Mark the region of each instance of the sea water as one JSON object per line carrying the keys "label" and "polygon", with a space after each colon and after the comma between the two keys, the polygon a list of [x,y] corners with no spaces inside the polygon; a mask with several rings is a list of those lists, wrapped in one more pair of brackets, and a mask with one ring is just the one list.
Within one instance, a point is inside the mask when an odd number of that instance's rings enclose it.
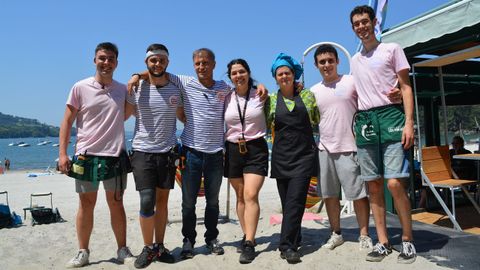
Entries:
{"label": "sea water", "polygon": [[[59,149],[53,145],[58,143],[59,138],[55,137],[47,137],[43,138],[26,138],[4,139],[0,139],[0,160],[3,167],[5,157],[11,161],[10,170],[43,170],[50,169],[54,170],[56,166],[56,161]],[[465,141],[468,150],[477,150],[477,144],[472,141],[478,141],[479,134],[465,135]],[[129,151],[131,148],[131,140],[133,137],[133,132],[126,131],[126,146]],[[70,156],[74,154],[73,149],[75,142],[75,137],[71,137],[68,149],[68,153]],[[8,144],[16,142],[24,142],[30,144],[30,147],[8,146]],[[44,145],[36,145],[43,141],[51,141],[51,143]],[[449,143],[455,134],[449,132]],[[181,129],[177,129],[177,137],[179,137],[182,131]],[[270,150],[271,148],[271,143],[268,143]]]}
{"label": "sea water", "polygon": [[[55,170],[59,151],[59,147],[54,145],[59,143],[59,137],[43,137],[41,138],[24,138],[4,139],[0,139],[0,161],[3,167],[5,158],[9,159],[11,163],[10,168],[12,170],[43,170],[50,169]],[[70,143],[67,150],[69,156],[74,154],[75,137],[74,136],[70,138]],[[129,141],[133,136],[133,132],[126,132],[126,143],[127,149],[131,149],[131,142]],[[13,146],[9,146],[10,143],[17,143],[19,142],[27,143],[31,146],[25,147]],[[36,145],[43,141],[50,141],[51,143],[43,145]]]}

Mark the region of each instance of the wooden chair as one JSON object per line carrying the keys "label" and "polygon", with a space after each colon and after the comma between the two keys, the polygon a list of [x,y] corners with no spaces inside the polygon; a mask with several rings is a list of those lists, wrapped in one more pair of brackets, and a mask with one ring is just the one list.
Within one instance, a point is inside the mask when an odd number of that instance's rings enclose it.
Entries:
{"label": "wooden chair", "polygon": [[[454,188],[461,188],[480,215],[480,208],[465,187],[471,185],[476,185],[478,181],[470,180],[456,179],[451,168],[451,163],[448,146],[433,146],[429,147],[423,147],[421,157],[421,171],[424,184],[428,185],[447,214],[457,230],[462,230],[457,221],[455,215],[455,205]],[[436,190],[435,187],[442,188],[449,188],[451,195],[451,199],[452,211],[451,213],[442,198]]]}

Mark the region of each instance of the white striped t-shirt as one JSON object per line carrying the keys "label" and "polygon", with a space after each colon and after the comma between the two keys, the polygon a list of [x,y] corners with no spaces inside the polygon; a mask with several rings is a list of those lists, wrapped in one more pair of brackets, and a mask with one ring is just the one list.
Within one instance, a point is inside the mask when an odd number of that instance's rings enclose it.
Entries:
{"label": "white striped t-shirt", "polygon": [[134,138],[132,144],[133,150],[151,153],[164,153],[170,150],[176,143],[176,110],[181,102],[181,91],[176,85],[171,82],[165,86],[157,89],[156,85],[151,85],[146,81],[141,81],[138,90],[127,97],[127,101],[136,106],[136,116]]}
{"label": "white striped t-shirt", "polygon": [[222,81],[215,81],[213,87],[207,88],[200,83],[197,78],[193,77],[180,75],[175,76],[170,75],[170,81],[177,79],[182,90],[183,101],[186,121],[181,138],[182,144],[188,147],[193,148],[199,151],[207,153],[214,153],[223,150],[224,140],[224,104],[225,98],[232,90],[229,85]]}

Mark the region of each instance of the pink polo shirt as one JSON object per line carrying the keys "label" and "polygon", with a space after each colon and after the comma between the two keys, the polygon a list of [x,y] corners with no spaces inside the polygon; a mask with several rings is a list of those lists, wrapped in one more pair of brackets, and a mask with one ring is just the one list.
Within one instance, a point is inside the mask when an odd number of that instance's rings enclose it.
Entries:
{"label": "pink polo shirt", "polygon": [[[245,128],[244,132],[245,138],[248,141],[262,137],[266,135],[266,123],[264,111],[264,102],[262,102],[257,94],[255,89],[250,89],[250,93],[246,111],[245,122]],[[225,140],[233,143],[237,143],[239,138],[241,138],[242,126],[240,120],[236,98],[236,92],[233,92],[225,98],[225,125],[226,127]],[[242,114],[243,115],[244,111],[245,97],[237,96]]]}
{"label": "pink polo shirt", "polygon": [[76,150],[75,154],[82,154],[102,156],[119,156],[121,150],[125,148],[124,119],[124,109],[127,92],[125,85],[115,81],[103,88],[94,78],[93,76],[76,83],[72,88],[66,103],[72,106],[78,110],[76,118],[77,136]]}
{"label": "pink polo shirt", "polygon": [[365,110],[386,105],[393,104],[387,97],[388,92],[397,86],[398,82],[397,73],[402,70],[411,68],[410,67],[402,48],[397,43],[381,43],[375,48],[368,52],[362,51],[355,54],[352,59],[351,64],[352,75],[354,76],[356,88],[358,95],[358,106],[359,110]]}
{"label": "pink polo shirt", "polygon": [[338,81],[328,84],[321,82],[313,86],[311,90],[315,97],[320,116],[319,129],[320,139],[318,144],[319,150],[326,150],[332,153],[353,152],[357,151],[354,136],[352,130],[352,125],[353,117],[357,109],[357,93],[355,89],[354,78],[350,75],[342,75]]}

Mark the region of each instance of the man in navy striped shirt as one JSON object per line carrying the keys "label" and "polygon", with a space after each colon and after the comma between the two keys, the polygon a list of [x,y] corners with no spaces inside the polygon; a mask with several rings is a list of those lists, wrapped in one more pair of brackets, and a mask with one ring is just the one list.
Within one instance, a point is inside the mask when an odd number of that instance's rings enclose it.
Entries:
{"label": "man in navy striped shirt", "polygon": [[213,76],[213,71],[215,67],[215,56],[211,50],[203,48],[193,52],[193,65],[198,78],[182,76],[178,77],[184,89],[183,96],[184,114],[179,117],[185,121],[185,126],[181,138],[186,159],[185,168],[182,173],[182,233],[184,237],[181,257],[185,259],[193,257],[193,248],[196,236],[196,215],[195,210],[198,192],[203,174],[206,200],[205,217],[205,223],[206,231],[204,235],[206,244],[212,254],[222,255],[224,251],[217,239],[219,233],[217,228],[219,212],[219,193],[223,177],[223,165],[224,123],[223,112],[225,96],[232,90],[224,81],[214,81]]}

